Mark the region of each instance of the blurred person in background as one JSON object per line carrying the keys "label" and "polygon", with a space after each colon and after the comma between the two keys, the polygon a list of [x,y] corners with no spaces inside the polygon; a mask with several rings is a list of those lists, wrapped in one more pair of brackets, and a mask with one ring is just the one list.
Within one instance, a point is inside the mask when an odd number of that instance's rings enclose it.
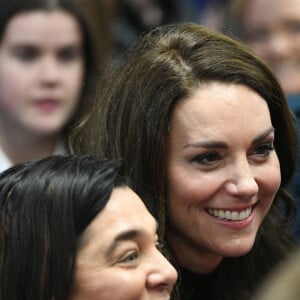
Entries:
{"label": "blurred person in background", "polygon": [[140,36],[154,27],[161,25],[185,21],[197,21],[199,15],[203,10],[212,0],[188,0],[184,1],[174,0],[166,0],[164,1],[158,0],[91,0],[87,1],[83,0],[77,0],[87,14],[91,23],[93,29],[96,36],[104,37],[104,45],[101,41],[101,46],[98,52],[100,55],[100,69],[103,69],[103,66],[114,67],[122,60],[124,54],[132,45],[136,43]]}
{"label": "blurred person in background", "polygon": [[202,2],[208,2],[206,1],[199,1],[189,0],[185,1],[173,0],[167,0],[163,1],[159,0],[113,0],[105,2],[110,2],[110,7],[113,7],[114,11],[111,22],[111,31],[113,47],[113,59],[115,64],[119,63],[122,58],[124,53],[134,44],[145,31],[148,31],[157,26],[167,24],[185,21],[192,21],[195,17],[196,7],[202,7]]}
{"label": "blurred person in background", "polygon": [[277,269],[269,276],[257,293],[254,294],[253,300],[284,300],[282,299],[291,300],[300,300],[300,287],[299,283],[300,271],[300,248],[281,263]]}
{"label": "blurred person in background", "polygon": [[115,13],[117,1],[115,0],[76,0],[81,7],[82,12],[83,11],[90,26],[90,30],[95,40],[100,42],[94,43],[96,48],[97,67],[98,75],[101,75],[104,71],[105,68],[110,61],[112,53],[112,38],[110,28]]}
{"label": "blurred person in background", "polygon": [[93,88],[96,62],[93,42],[88,25],[80,7],[71,0],[0,0],[0,111],[0,172],[15,164],[29,160],[38,159],[54,154],[65,154],[67,151],[65,143],[65,136],[75,120],[81,116],[89,105],[88,97],[92,92]]}
{"label": "blurred person in background", "polygon": [[[269,64],[279,80],[286,95],[290,107],[296,115],[296,125],[298,129],[298,141],[300,137],[300,76],[300,0],[231,0],[228,7],[228,12],[223,29],[231,32],[231,34],[240,39],[250,46],[253,50]],[[300,209],[300,154],[298,149],[298,160],[295,174],[289,189],[293,195],[297,202],[298,210]],[[294,229],[297,238],[300,239],[300,214],[297,219],[297,223]]]}
{"label": "blurred person in background", "polygon": [[197,21],[203,25],[213,30],[217,31],[226,32],[223,27],[224,27],[225,21],[227,19],[228,9],[229,4],[230,0],[207,0],[205,4],[202,8],[203,9],[198,9],[198,12]]}
{"label": "blurred person in background", "polygon": [[231,0],[229,19],[230,28],[232,32],[248,44],[264,59],[268,62],[276,74],[286,94],[300,94],[300,0]]}

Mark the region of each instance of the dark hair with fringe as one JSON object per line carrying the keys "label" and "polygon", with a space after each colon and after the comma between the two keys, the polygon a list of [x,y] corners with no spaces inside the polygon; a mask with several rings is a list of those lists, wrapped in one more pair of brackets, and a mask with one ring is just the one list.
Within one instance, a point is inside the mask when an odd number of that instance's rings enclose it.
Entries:
{"label": "dark hair with fringe", "polygon": [[127,179],[119,174],[120,161],[99,160],[91,156],[75,156],[67,157],[53,156],[38,161],[19,164],[3,172],[0,177],[0,298],[14,300],[24,299],[57,300],[63,300],[68,299],[72,283],[73,272],[78,243],[85,229],[106,205],[114,188],[128,184]]}

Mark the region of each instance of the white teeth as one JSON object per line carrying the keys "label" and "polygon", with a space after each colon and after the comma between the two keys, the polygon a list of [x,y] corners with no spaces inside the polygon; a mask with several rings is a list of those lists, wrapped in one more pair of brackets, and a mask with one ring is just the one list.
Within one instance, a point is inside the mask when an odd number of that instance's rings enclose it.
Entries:
{"label": "white teeth", "polygon": [[[230,211],[225,211],[225,215],[224,218],[227,219],[231,219],[231,215]],[[219,215],[217,210],[215,210],[214,213],[214,215],[218,217]]]}
{"label": "white teeth", "polygon": [[231,219],[234,220],[239,220],[239,212],[232,212],[231,215]]}
{"label": "white teeth", "polygon": [[225,218],[225,212],[221,210],[219,210],[219,217],[221,218]]}
{"label": "white teeth", "polygon": [[230,220],[235,221],[240,221],[244,220],[250,216],[252,209],[250,208],[248,208],[244,210],[239,212],[235,211],[227,211],[215,209],[208,209],[208,212],[209,214],[218,218]]}

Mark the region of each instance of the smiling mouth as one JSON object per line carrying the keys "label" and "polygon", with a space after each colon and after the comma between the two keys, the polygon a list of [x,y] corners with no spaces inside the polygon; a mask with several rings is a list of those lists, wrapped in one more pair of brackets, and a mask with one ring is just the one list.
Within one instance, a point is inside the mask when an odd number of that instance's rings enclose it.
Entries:
{"label": "smiling mouth", "polygon": [[242,221],[246,219],[251,215],[253,208],[254,207],[250,207],[246,209],[238,212],[238,211],[223,210],[219,209],[214,209],[210,208],[207,210],[208,214],[219,219],[231,221]]}

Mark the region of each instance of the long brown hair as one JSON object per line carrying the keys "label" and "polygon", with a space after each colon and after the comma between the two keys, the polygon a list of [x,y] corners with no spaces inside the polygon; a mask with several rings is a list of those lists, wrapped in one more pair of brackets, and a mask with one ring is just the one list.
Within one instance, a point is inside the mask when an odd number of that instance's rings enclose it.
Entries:
{"label": "long brown hair", "polygon": [[[158,218],[162,236],[164,232],[167,213],[165,209],[165,167],[166,141],[173,106],[196,87],[211,81],[226,83],[242,84],[248,86],[264,98],[270,110],[271,120],[276,132],[275,147],[280,163],[282,182],[271,209],[260,229],[254,248],[246,257],[233,259],[245,264],[245,268],[253,268],[254,273],[243,279],[253,282],[257,280],[291,248],[293,243],[286,231],[287,220],[291,219],[295,211],[294,203],[284,188],[291,178],[295,168],[296,152],[296,134],[291,113],[280,85],[270,69],[247,47],[225,35],[208,30],[200,25],[192,24],[178,24],[159,27],[146,34],[138,44],[134,47],[121,67],[100,86],[97,102],[91,114],[74,132],[71,141],[74,151],[80,153],[90,153],[110,158],[123,158],[125,162],[124,169],[133,181],[133,187],[145,202],[154,215]],[[256,260],[266,259],[267,263],[259,267]],[[285,215],[281,214],[278,209],[282,204],[285,209]],[[267,252],[272,249],[272,253]]]}

